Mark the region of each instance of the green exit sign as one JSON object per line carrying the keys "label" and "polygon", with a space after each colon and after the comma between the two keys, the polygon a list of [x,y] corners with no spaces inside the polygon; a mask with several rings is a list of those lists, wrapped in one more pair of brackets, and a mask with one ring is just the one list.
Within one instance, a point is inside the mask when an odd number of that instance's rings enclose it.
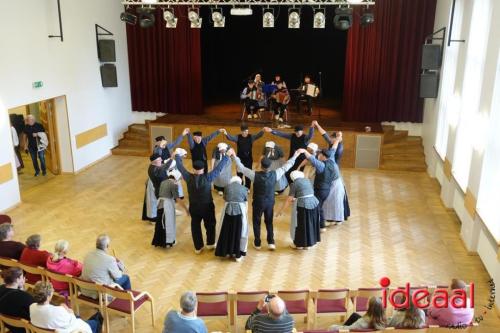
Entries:
{"label": "green exit sign", "polygon": [[32,83],[32,87],[36,89],[36,88],[40,88],[43,87],[43,81],[36,81]]}

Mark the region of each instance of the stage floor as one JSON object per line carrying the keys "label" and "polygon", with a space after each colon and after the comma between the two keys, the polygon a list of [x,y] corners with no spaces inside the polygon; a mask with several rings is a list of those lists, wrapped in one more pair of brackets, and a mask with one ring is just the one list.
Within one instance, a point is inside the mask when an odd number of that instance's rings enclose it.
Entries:
{"label": "stage floor", "polygon": [[[247,119],[241,119],[242,113],[242,106],[238,103],[227,103],[208,106],[204,109],[204,114],[198,115],[188,115],[168,114],[157,119],[149,123],[154,124],[183,124],[225,126],[239,124],[243,122],[248,124],[251,127],[261,127],[266,126],[273,127],[277,127],[279,123],[271,119],[271,112],[268,111],[262,112],[262,118],[249,120]],[[332,108],[319,106],[314,108],[312,116],[302,113],[292,112],[293,109],[288,112],[288,120],[287,124],[292,127],[299,124],[306,126],[310,124],[312,120],[316,120],[327,130],[334,130],[361,132],[365,132],[365,126],[370,126],[373,133],[383,133],[382,128],[380,123],[342,122],[342,116],[340,111]]]}
{"label": "stage floor", "polygon": [[[165,313],[172,307],[178,309],[180,295],[186,290],[205,291],[234,290],[246,291],[287,289],[352,288],[376,286],[381,276],[391,277],[393,287],[409,282],[415,286],[447,283],[456,277],[475,282],[477,315],[482,313],[489,296],[488,283],[489,276],[479,257],[468,255],[460,238],[460,224],[455,214],[447,210],[440,201],[440,185],[423,172],[397,172],[345,169],[342,174],[348,190],[352,213],[351,219],[343,225],[329,228],[321,237],[322,243],[308,251],[291,250],[289,233],[290,211],[274,220],[277,248],[275,252],[265,250],[258,251],[249,246],[247,257],[240,263],[216,258],[212,251],[205,251],[200,255],[194,255],[191,237],[189,216],[179,216],[177,222],[177,246],[169,250],[151,247],[154,226],[141,220],[145,181],[149,162],[147,158],[114,155],[76,175],[61,175],[22,194],[22,204],[7,213],[13,217],[15,229],[15,240],[24,241],[30,234],[39,233],[42,238],[41,248],[52,252],[57,239],[67,239],[70,244],[68,257],[80,260],[95,247],[96,235],[105,232],[111,236],[111,247],[125,264],[135,290],[148,290],[154,296],[156,304],[156,328],[151,327],[148,307],[138,311],[136,324],[137,332],[161,332]],[[500,321],[493,311],[488,312],[480,328],[487,333],[499,332]],[[127,320],[112,316],[112,332],[130,332]],[[206,320],[209,330],[225,330],[224,322],[220,320]],[[214,193],[217,220],[224,201]],[[333,323],[332,317],[321,317],[321,328]],[[297,328],[305,328],[301,318],[296,317]],[[276,207],[281,205],[286,197],[278,196]],[[239,321],[240,333],[244,323],[244,318]],[[87,316],[92,312],[85,308],[83,315]],[[253,242],[253,233],[250,227],[249,238]]]}

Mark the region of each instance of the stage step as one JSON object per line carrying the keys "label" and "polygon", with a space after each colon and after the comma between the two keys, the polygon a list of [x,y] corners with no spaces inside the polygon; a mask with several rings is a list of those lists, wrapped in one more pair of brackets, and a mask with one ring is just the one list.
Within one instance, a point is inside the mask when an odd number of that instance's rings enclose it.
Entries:
{"label": "stage step", "polygon": [[384,135],[384,143],[382,147],[382,152],[380,169],[384,170],[401,171],[408,171],[423,172],[427,169],[422,141],[421,137],[412,136],[408,136],[408,131],[395,130],[394,126],[390,125],[383,125]]}
{"label": "stage step", "polygon": [[133,124],[128,127],[128,131],[124,133],[123,138],[119,140],[119,145],[112,150],[112,154],[118,155],[137,156],[149,156],[150,152],[149,131],[147,125],[143,124]]}

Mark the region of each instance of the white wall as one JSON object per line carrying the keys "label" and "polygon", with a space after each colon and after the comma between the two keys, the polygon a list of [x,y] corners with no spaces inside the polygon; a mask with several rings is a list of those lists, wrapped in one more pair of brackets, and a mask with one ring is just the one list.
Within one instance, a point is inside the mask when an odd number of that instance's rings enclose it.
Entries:
{"label": "white wall", "polygon": [[[500,85],[500,61],[499,57],[500,43],[500,1],[492,0],[481,0],[475,1],[457,0],[457,13],[453,28],[453,39],[466,39],[466,43],[453,43],[451,47],[446,47],[442,69],[439,95],[436,100],[428,99],[425,103],[422,133],[429,174],[437,179],[441,185],[441,198],[446,206],[454,209],[461,222],[461,236],[468,251],[479,255],[491,277],[497,281],[500,281],[500,259],[498,255],[500,248],[500,228],[488,227],[477,213],[471,214],[465,207],[466,196],[477,199],[486,189],[480,186],[495,179],[485,179],[484,166],[485,154],[500,154],[492,149],[486,149],[488,144],[493,147],[491,140],[499,140],[498,135],[491,136],[489,130],[498,133],[499,128],[492,128],[490,121],[498,118],[500,110],[493,102],[493,93],[496,85]],[[438,0],[435,21],[435,30],[448,25],[451,9],[451,0]],[[459,185],[456,179],[458,175],[456,169],[469,170],[466,184]],[[478,20],[485,25],[480,33],[478,30],[478,21],[474,22],[474,11],[489,8]],[[452,179],[446,176],[444,158],[452,163]],[[435,150],[436,145],[440,146],[442,157]],[[480,47],[485,49],[484,54],[476,52]],[[495,303],[500,307],[500,298]],[[498,215],[493,218],[500,221]],[[469,85],[476,79],[476,84]]]}
{"label": "white wall", "polygon": [[[69,131],[71,135],[72,160],[76,171],[109,154],[111,148],[117,145],[119,139],[132,120],[125,25],[118,18],[124,7],[117,0],[87,0],[83,1],[61,0],[64,42],[56,38],[48,39],[49,34],[59,34],[56,0],[25,0],[21,1],[0,1],[0,12],[5,14],[0,21],[0,40],[2,44],[0,55],[0,97],[6,109],[46,99],[65,95],[67,100]],[[113,33],[116,45],[118,88],[102,88],[101,83],[95,36],[95,25],[97,23]],[[108,125],[108,136],[79,149],[75,145],[75,135],[98,126],[104,123]],[[0,161],[10,159],[10,150],[1,149],[0,154]],[[41,80],[45,85],[39,89],[32,89],[32,82]],[[2,128],[0,140],[3,144],[8,141]],[[0,210],[7,206],[2,199],[0,203]],[[65,168],[70,164],[63,162]]]}

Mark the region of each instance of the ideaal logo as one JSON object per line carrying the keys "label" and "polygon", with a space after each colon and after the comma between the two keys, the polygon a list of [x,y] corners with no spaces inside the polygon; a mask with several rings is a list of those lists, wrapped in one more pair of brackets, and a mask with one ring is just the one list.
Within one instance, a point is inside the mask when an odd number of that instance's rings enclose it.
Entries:
{"label": "ideaal logo", "polygon": [[[449,291],[448,289],[440,288],[435,289],[432,295],[430,293],[427,288],[412,288],[409,283],[406,283],[404,288],[393,290],[389,292],[387,288],[389,287],[391,282],[389,278],[383,277],[380,281],[380,285],[384,288],[383,291],[382,298],[383,306],[387,308],[387,301],[396,309],[404,309],[409,307],[409,302],[411,301],[415,307],[422,309],[428,308],[431,306],[435,308],[446,308],[450,307],[457,308],[466,308],[469,304],[469,307],[474,309],[474,283],[469,284],[469,295],[467,295],[466,291],[460,289]],[[468,305],[467,299],[471,300]]]}

